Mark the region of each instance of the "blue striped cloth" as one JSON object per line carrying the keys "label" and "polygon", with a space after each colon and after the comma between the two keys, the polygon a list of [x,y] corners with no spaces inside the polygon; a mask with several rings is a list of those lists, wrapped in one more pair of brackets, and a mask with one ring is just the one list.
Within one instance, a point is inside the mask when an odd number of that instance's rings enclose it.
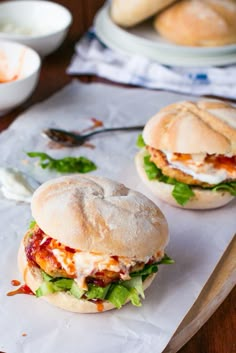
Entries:
{"label": "blue striped cloth", "polygon": [[205,68],[174,67],[162,65],[154,61],[141,56],[135,56],[125,55],[115,51],[105,46],[96,36],[91,28],[80,41],[76,45],[76,51],[68,68],[66,73],[73,74],[93,74],[120,83],[139,86],[154,89],[160,89],[173,91],[195,95],[209,95],[222,96],[236,99],[236,65],[232,65],[224,67],[203,67]]}

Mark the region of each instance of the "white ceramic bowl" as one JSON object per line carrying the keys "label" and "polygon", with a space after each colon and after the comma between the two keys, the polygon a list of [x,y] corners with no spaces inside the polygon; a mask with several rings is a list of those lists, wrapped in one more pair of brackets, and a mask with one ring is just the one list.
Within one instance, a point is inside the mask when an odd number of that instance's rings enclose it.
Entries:
{"label": "white ceramic bowl", "polygon": [[53,52],[61,45],[67,33],[72,21],[72,15],[66,8],[56,3],[47,1],[28,0],[26,1],[18,0],[16,1],[7,1],[0,4],[0,39],[15,41],[31,47],[37,51],[41,56],[45,56]]}
{"label": "white ceramic bowl", "polygon": [[0,115],[1,115],[21,104],[30,96],[35,88],[38,81],[41,63],[40,56],[32,49],[18,43],[4,41],[0,41]]}

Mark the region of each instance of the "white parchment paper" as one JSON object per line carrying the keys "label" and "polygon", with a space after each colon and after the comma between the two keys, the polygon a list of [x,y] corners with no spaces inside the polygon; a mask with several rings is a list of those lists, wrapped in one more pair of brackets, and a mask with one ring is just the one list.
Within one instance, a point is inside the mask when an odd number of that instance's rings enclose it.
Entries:
{"label": "white parchment paper", "polygon": [[46,151],[56,158],[71,155],[83,155],[95,161],[99,169],[93,173],[110,177],[144,193],[160,206],[168,220],[170,228],[170,242],[166,251],[176,261],[175,265],[159,267],[159,273],[154,283],[146,292],[146,298],[141,309],[127,305],[121,309],[99,314],[73,314],[49,305],[45,302],[32,296],[22,295],[7,298],[6,293],[14,289],[10,283],[12,279],[21,279],[17,267],[17,250],[31,218],[29,205],[0,199],[0,245],[1,249],[0,264],[1,271],[0,282],[0,351],[8,353],[73,353],[77,352],[92,353],[139,353],[162,352],[180,323],[195,301],[236,231],[235,201],[218,210],[204,211],[190,211],[173,208],[155,199],[142,184],[137,175],[133,161],[136,151],[135,143],[138,132],[120,133],[93,138],[95,149],[82,148],[53,150],[48,149],[46,141],[39,135],[43,128],[55,127],[73,130],[79,130],[91,125],[90,117],[95,117],[102,120],[106,127],[142,124],[162,107],[173,102],[190,98],[185,96],[169,93],[155,92],[138,89],[125,89],[99,84],[86,85],[75,81],[46,101],[33,107],[21,116],[4,132],[0,136],[0,166],[9,166],[16,167],[31,174],[40,182],[48,179],[55,175],[37,167],[31,159],[29,165],[21,162],[26,158],[25,151]]}

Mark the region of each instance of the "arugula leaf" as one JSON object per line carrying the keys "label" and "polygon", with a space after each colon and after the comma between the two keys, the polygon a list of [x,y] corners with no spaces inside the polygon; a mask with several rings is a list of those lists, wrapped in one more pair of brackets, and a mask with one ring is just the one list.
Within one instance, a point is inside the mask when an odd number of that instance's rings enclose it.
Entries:
{"label": "arugula leaf", "polygon": [[231,195],[236,196],[236,182],[230,182],[226,183],[222,183],[215,186],[211,189],[213,191],[224,190],[230,193]]}
{"label": "arugula leaf", "polygon": [[40,162],[39,163],[40,165],[43,169],[47,168],[51,170],[55,170],[61,173],[87,173],[97,169],[96,165],[90,160],[85,157],[65,157],[61,159],[55,159],[48,155],[48,154],[41,152],[28,152],[27,155],[32,158],[36,158],[36,157],[40,158]]}
{"label": "arugula leaf", "polygon": [[195,195],[190,186],[186,184],[180,182],[176,182],[176,183],[172,192],[172,195],[179,204],[183,206]]}
{"label": "arugula leaf", "polygon": [[142,148],[146,146],[146,145],[143,138],[142,134],[139,134],[136,141],[136,145],[138,148]]}

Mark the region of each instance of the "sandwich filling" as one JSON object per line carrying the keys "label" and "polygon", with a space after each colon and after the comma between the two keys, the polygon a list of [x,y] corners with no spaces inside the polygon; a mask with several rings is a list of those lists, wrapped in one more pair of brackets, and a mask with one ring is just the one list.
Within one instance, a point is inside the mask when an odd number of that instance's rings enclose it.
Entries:
{"label": "sandwich filling", "polygon": [[106,300],[110,301],[119,309],[129,298],[134,305],[141,306],[139,295],[144,296],[142,285],[143,281],[150,275],[158,270],[157,265],[164,263],[168,264],[174,262],[166,256],[162,250],[143,260],[110,254],[104,254],[93,252],[88,252],[71,248],[63,244],[46,234],[34,223],[25,236],[24,241],[25,251],[28,263],[30,267],[36,267],[40,269],[44,280],[43,284],[36,292],[37,296],[50,294],[60,290],[65,290],[79,299],[94,300]]}
{"label": "sandwich filling", "polygon": [[147,149],[144,158],[144,166],[147,176],[151,180],[157,180],[169,184],[175,185],[173,190],[172,195],[180,205],[185,205],[194,195],[194,187],[198,187],[210,189],[213,191],[224,190],[236,197],[236,155],[230,156],[211,154],[190,154],[174,153],[159,150],[145,144],[140,134],[137,143],[138,147]]}

